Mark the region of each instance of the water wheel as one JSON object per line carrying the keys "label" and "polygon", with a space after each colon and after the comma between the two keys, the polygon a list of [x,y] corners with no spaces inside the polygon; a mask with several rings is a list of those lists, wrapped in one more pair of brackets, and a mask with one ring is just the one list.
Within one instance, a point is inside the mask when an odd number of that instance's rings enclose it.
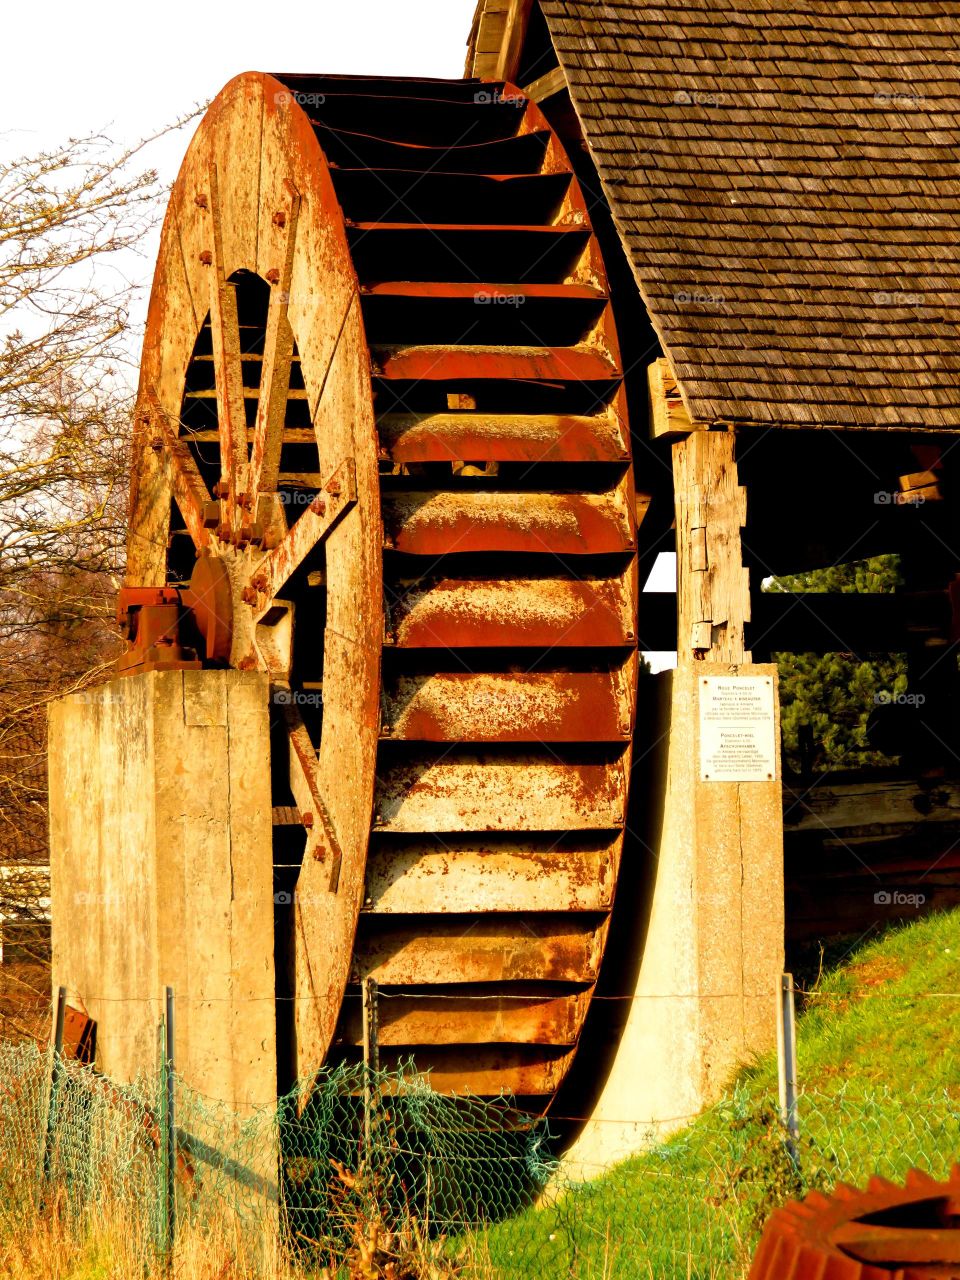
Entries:
{"label": "water wheel", "polygon": [[621,364],[599,248],[567,157],[537,106],[503,83],[248,75],[233,80],[214,102],[193,140],[169,202],[149,314],[137,414],[127,585],[182,589],[204,640],[204,662],[268,672],[271,688],[272,748],[280,990],[290,1074],[361,1052],[361,981],[378,980],[381,1060],[413,1057],[442,1092],[515,1093],[545,1108],[570,1064],[599,970],[621,855],[636,687],[636,517]]}

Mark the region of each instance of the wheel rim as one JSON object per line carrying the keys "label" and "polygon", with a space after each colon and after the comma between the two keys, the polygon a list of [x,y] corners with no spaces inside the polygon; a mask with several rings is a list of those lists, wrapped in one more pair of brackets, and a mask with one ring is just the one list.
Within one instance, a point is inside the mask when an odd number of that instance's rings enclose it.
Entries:
{"label": "wheel rim", "polygon": [[274,688],[275,861],[295,892],[291,927],[294,1071],[359,1052],[359,982],[371,975],[382,985],[381,1038],[385,1058],[413,1056],[442,1090],[494,1093],[505,1087],[546,1104],[569,1066],[598,971],[622,846],[635,688],[636,522],[621,368],[600,254],[571,167],[538,109],[510,87],[470,83],[284,79],[245,74],[215,101],[189,151],[170,202],[148,324],[139,401],[128,582],[152,586],[192,576],[197,601],[228,581],[232,610],[228,658],[213,608],[214,651],[235,667],[267,670]]}

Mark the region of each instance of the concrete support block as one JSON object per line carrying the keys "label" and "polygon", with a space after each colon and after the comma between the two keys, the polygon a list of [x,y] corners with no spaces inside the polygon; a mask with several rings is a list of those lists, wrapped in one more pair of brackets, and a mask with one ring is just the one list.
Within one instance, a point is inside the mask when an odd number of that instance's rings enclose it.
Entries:
{"label": "concrete support block", "polygon": [[214,670],[157,672],[124,678],[62,699],[51,708],[49,758],[52,909],[52,980],[96,1020],[98,1069],[123,1082],[157,1071],[157,1030],[165,985],[175,990],[177,1067],[183,1082],[239,1114],[273,1104],[276,1097],[275,989],[273,947],[272,842],[268,685],[261,674]]}
{"label": "concrete support block", "polygon": [[[741,783],[701,781],[699,763],[699,680],[711,676],[770,676],[776,688],[776,666],[701,662],[656,676],[670,710],[662,759],[647,790],[662,795],[662,820],[652,837],[653,883],[642,955],[620,1043],[591,1116],[567,1154],[567,1172],[584,1179],[650,1145],[686,1123],[718,1097],[738,1066],[776,1045],[776,985],[783,966],[784,925],[781,779]],[[643,919],[636,920],[635,938],[643,938]],[[779,723],[774,724],[774,741],[779,751]]]}

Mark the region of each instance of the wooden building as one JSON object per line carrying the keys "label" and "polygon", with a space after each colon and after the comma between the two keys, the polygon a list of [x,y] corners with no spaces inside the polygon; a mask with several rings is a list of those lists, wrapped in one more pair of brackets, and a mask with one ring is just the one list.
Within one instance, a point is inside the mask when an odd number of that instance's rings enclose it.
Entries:
{"label": "wooden building", "polygon": [[[679,564],[678,659],[767,660],[778,651],[906,656],[909,688],[876,709],[875,742],[890,759],[888,768],[788,771],[784,791],[788,942],[863,931],[960,901],[956,641],[958,368],[958,68],[959,25],[944,3],[774,3],[770,0],[672,0],[653,6],[627,0],[480,0],[470,38],[466,73],[515,82],[535,99],[578,161],[604,243],[629,385],[638,486],[650,492],[641,553],[674,546],[673,515]],[[901,585],[894,594],[763,593],[763,581],[889,553],[899,556]],[[641,644],[670,648],[671,605],[641,596]],[[685,494],[701,485],[707,511],[690,517]]]}

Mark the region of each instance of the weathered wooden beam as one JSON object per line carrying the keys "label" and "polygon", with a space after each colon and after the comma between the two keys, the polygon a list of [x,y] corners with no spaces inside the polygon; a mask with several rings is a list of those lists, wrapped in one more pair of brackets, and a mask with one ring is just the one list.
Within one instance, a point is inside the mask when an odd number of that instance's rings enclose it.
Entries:
{"label": "weathered wooden beam", "polygon": [[856,833],[872,832],[876,834],[886,828],[924,823],[957,822],[960,818],[960,781],[955,779],[881,778],[866,777],[843,782],[825,781],[811,786],[809,782],[785,783],[783,787],[784,822],[786,833],[815,832],[827,839],[840,832],[848,841]]}
{"label": "weathered wooden beam", "polygon": [[686,406],[670,361],[665,358],[659,358],[648,366],[648,382],[650,397],[650,415],[651,433],[654,438],[677,437],[695,430],[706,430],[708,425],[692,421]]}
{"label": "weathered wooden beam", "polygon": [[533,5],[533,0],[511,0],[510,7],[505,17],[497,71],[497,78],[513,82],[517,74],[523,42]]}
{"label": "weathered wooden beam", "polygon": [[746,490],[740,486],[734,453],[735,437],[731,432],[695,432],[672,446],[677,538],[678,663],[709,657],[712,661],[745,663],[751,660],[745,646],[745,625],[750,617],[749,572],[743,565],[740,531],[746,520]]}
{"label": "weathered wooden beam", "polygon": [[558,66],[525,86],[523,90],[526,95],[535,102],[539,103],[554,95],[567,89],[567,80],[563,66]]}

